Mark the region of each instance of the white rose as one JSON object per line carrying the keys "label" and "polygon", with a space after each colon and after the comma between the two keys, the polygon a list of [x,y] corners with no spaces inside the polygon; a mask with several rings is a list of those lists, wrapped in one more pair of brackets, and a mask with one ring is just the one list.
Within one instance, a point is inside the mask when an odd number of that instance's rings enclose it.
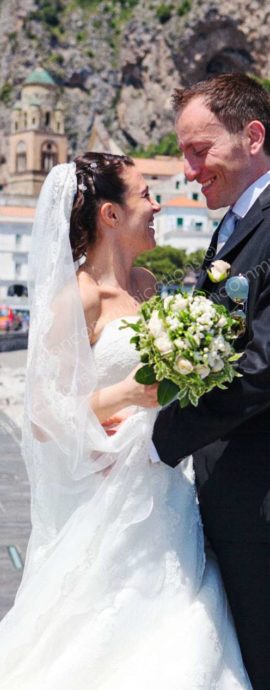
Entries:
{"label": "white rose", "polygon": [[222,359],[221,358],[217,358],[215,365],[212,370],[212,371],[217,372],[221,371],[224,367],[224,363]]}
{"label": "white rose", "polygon": [[196,371],[202,379],[206,378],[209,374],[210,372],[210,368],[206,365],[197,365],[196,367]]}
{"label": "white rose", "polygon": [[168,324],[171,329],[176,330],[179,326],[179,322],[177,318],[176,317],[172,317],[168,316],[167,318],[166,316],[166,323]]}
{"label": "white rose", "polygon": [[157,309],[152,312],[152,314],[148,324],[148,328],[151,334],[155,337],[157,337],[161,335],[165,332],[162,321],[160,320]]}
{"label": "white rose", "polygon": [[178,312],[183,310],[187,307],[188,301],[188,299],[183,297],[182,295],[176,295],[173,300],[173,303],[171,304],[171,308],[173,312]]}
{"label": "white rose", "polygon": [[210,328],[212,325],[213,321],[210,314],[209,313],[205,313],[198,317],[197,322],[202,325],[207,326],[207,328]]}
{"label": "white rose", "polygon": [[223,280],[228,277],[231,268],[230,264],[222,260],[216,260],[211,264],[211,268],[207,272],[209,277],[212,282],[219,282]]}
{"label": "white rose", "polygon": [[217,355],[216,352],[209,352],[208,356],[207,357],[207,361],[210,367],[212,368],[214,367]]}
{"label": "white rose", "polygon": [[174,296],[170,295],[166,297],[165,297],[163,301],[163,303],[165,311],[167,311],[168,310],[173,299],[173,297]]}
{"label": "white rose", "polygon": [[158,350],[163,354],[167,354],[173,351],[173,346],[172,342],[166,333],[163,333],[163,334],[156,338],[155,341],[155,345]]}
{"label": "white rose", "polygon": [[[217,356],[214,360],[213,365],[210,364],[210,361],[209,363],[211,367],[212,371],[216,373],[220,371],[224,368],[224,364],[223,360],[219,357]],[[210,357],[209,355],[208,362]]]}
{"label": "white rose", "polygon": [[232,350],[230,343],[229,343],[225,341],[224,344],[224,353],[226,356],[230,354]]}
{"label": "white rose", "polygon": [[219,319],[217,323],[218,328],[219,327],[222,327],[226,325],[227,321],[226,317],[223,314]]}
{"label": "white rose", "polygon": [[178,338],[174,340],[174,344],[177,349],[181,350],[186,348],[186,343],[183,339],[179,338]]}
{"label": "white rose", "polygon": [[201,340],[203,337],[203,335],[199,332],[196,330],[198,329],[194,330],[196,329],[192,326],[187,329],[187,335],[188,333],[199,347]]}
{"label": "white rose", "polygon": [[194,368],[190,361],[180,356],[176,359],[174,366],[174,367],[180,374],[187,375],[192,372]]}
{"label": "white rose", "polygon": [[214,338],[214,347],[218,350],[222,352],[226,351],[225,350],[225,340],[222,335],[221,335]]}
{"label": "white rose", "polygon": [[190,307],[190,311],[192,315],[196,318],[199,316],[206,315],[213,317],[215,316],[215,309],[213,308],[213,304],[206,298],[202,297],[199,297],[195,298],[194,302]]}
{"label": "white rose", "polygon": [[192,336],[195,342],[198,346],[200,346],[202,335],[201,337],[200,333],[194,333]]}

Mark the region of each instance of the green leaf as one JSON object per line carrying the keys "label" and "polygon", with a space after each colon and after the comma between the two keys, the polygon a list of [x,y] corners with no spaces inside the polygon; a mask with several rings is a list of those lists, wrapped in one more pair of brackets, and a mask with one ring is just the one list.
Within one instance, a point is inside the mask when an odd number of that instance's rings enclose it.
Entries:
{"label": "green leaf", "polygon": [[179,403],[181,408],[182,409],[188,406],[190,403],[188,395],[187,395],[183,398],[179,399]]}
{"label": "green leaf", "polygon": [[181,387],[178,393],[178,396],[179,400],[183,400],[187,398],[185,397],[188,397],[188,391],[187,387]]}
{"label": "green leaf", "polygon": [[146,351],[145,353],[141,353],[141,362],[146,363],[148,363],[149,359],[149,355]]}
{"label": "green leaf", "polygon": [[179,387],[174,383],[168,379],[163,379],[165,380],[161,381],[158,387],[158,401],[161,406],[165,406],[171,402],[176,398],[179,391]]}
{"label": "green leaf", "polygon": [[198,405],[199,397],[194,391],[190,390],[189,393],[189,400],[190,402],[193,406],[197,406]]}
{"label": "green leaf", "polygon": [[239,353],[236,353],[230,356],[228,359],[229,362],[238,361],[236,360],[240,359],[243,354],[243,352]]}
{"label": "green leaf", "polygon": [[123,326],[119,326],[119,330],[121,330],[125,328],[132,328],[135,332],[139,332],[140,331],[140,327],[139,323],[132,323],[128,322],[124,319],[122,319]]}
{"label": "green leaf", "polygon": [[137,370],[137,371],[134,378],[138,383],[146,385],[150,385],[156,382],[156,378],[155,373],[153,367],[149,366],[150,365],[146,365]]}

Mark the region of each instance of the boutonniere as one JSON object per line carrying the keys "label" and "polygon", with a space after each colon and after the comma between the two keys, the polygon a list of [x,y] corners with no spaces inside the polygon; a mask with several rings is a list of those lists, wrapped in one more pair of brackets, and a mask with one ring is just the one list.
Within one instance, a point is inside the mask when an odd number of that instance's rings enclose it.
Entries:
{"label": "boutonniere", "polygon": [[221,260],[216,260],[211,263],[211,268],[207,270],[207,273],[210,280],[214,283],[218,283],[224,280],[228,277],[230,273],[231,265],[225,261]]}

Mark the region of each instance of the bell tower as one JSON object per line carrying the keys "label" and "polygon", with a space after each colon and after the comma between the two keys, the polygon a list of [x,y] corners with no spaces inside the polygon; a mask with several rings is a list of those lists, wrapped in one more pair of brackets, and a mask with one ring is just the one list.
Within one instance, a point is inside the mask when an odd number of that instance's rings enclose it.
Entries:
{"label": "bell tower", "polygon": [[10,195],[19,195],[36,197],[39,193],[44,179],[53,165],[67,162],[67,140],[64,130],[64,109],[59,97],[58,87],[50,74],[42,68],[36,68],[27,78],[22,87],[21,98],[14,105],[11,117],[11,132],[9,139],[8,169],[9,175],[6,193]]}

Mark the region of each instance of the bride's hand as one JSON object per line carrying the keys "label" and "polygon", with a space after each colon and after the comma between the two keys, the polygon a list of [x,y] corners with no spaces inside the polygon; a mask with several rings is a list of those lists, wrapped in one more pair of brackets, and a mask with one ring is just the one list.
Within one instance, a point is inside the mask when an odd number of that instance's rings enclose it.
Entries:
{"label": "bride's hand", "polygon": [[134,377],[137,370],[141,368],[141,364],[134,368],[129,375],[122,382],[125,401],[127,405],[136,405],[148,408],[156,407],[159,405],[157,395],[158,384],[147,385],[141,384],[136,381]]}
{"label": "bride's hand", "polygon": [[125,379],[117,383],[107,387],[93,391],[89,398],[89,403],[91,408],[103,425],[106,421],[116,414],[120,412],[125,408],[133,406],[141,406],[147,408],[151,408],[158,407],[157,392],[158,384],[146,385],[137,383],[134,377],[136,371],[142,365],[138,365]]}

